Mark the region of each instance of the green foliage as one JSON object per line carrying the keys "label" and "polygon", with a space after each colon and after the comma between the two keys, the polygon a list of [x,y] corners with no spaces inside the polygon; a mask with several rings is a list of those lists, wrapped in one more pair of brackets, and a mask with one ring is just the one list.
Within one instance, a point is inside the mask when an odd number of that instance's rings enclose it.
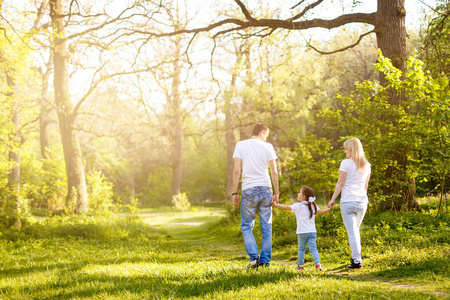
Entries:
{"label": "green foliage", "polygon": [[[225,184],[227,176],[226,163],[227,159],[225,149],[220,144],[213,142],[216,138],[210,133],[203,135],[205,136],[186,139],[184,149],[183,180],[182,189],[188,196],[192,203],[199,202],[203,202],[208,199],[216,201],[220,201],[224,199],[225,188]],[[194,127],[189,130],[201,130]]]}
{"label": "green foliage", "polygon": [[55,144],[46,150],[47,158],[43,159],[39,158],[30,148],[26,147],[22,153],[21,168],[22,192],[25,198],[29,199],[31,206],[37,208],[47,208],[53,211],[62,210],[65,204],[65,196],[67,192],[67,175],[65,169],[65,163],[63,155],[62,144]]}
{"label": "green foliage", "polygon": [[450,23],[448,18],[450,11],[450,4],[445,0],[437,0],[435,11],[437,14],[428,24],[427,32],[423,39],[423,46],[422,44],[423,51],[422,55],[423,59],[426,63],[427,67],[435,77],[443,76],[448,78],[450,75],[450,46],[448,42],[450,39]]}
{"label": "green foliage", "polygon": [[190,203],[186,194],[187,193],[180,193],[178,194],[173,196],[172,199],[172,205],[177,209],[184,211],[188,210],[191,204]]}
{"label": "green foliage", "polygon": [[99,215],[111,213],[113,190],[113,184],[107,181],[106,179],[100,171],[93,171],[87,175],[87,180],[89,200],[89,213]]}
{"label": "green foliage", "polygon": [[[403,206],[401,189],[411,184],[410,179],[428,180],[448,178],[448,165],[450,142],[448,131],[448,121],[450,114],[450,98],[448,86],[448,80],[441,78],[435,79],[425,73],[422,63],[414,57],[409,59],[404,74],[393,67],[389,59],[383,57],[380,52],[379,60],[375,68],[383,74],[387,80],[386,86],[381,86],[375,81],[366,81],[356,84],[356,91],[348,96],[340,96],[345,109],[341,111],[324,110],[323,116],[335,122],[335,130],[345,127],[347,131],[360,138],[364,146],[368,159],[372,165],[372,173],[369,193],[379,200],[379,205],[383,207],[394,207],[399,210]],[[397,104],[392,104],[389,99],[390,95],[393,91],[406,96],[404,101]],[[400,163],[392,159],[394,153],[401,153],[405,155],[406,160]],[[383,190],[387,187],[398,187],[391,195],[384,195]],[[390,177],[384,176],[389,166],[394,170],[394,176]]]}
{"label": "green foliage", "polygon": [[323,138],[318,138],[312,135],[307,135],[304,139],[300,140],[292,160],[288,161],[285,166],[288,168],[287,178],[290,183],[289,188],[290,192],[294,194],[298,193],[300,188],[304,185],[313,188],[318,196],[321,195],[325,198],[329,198],[333,190],[337,180],[338,174],[337,170],[339,166],[339,160],[334,157],[336,154],[332,152],[331,146],[329,141]]}
{"label": "green foliage", "polygon": [[145,197],[149,200],[144,202],[144,204],[150,204],[156,206],[164,205],[168,205],[171,198],[171,182],[172,180],[171,175],[172,173],[169,167],[160,167],[154,169],[148,176],[144,190],[145,192]]}

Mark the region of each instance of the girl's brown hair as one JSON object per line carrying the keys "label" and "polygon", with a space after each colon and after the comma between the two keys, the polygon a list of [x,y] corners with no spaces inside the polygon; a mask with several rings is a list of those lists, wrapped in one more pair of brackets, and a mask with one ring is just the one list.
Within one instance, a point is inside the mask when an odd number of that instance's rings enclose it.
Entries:
{"label": "girl's brown hair", "polygon": [[[305,196],[306,201],[310,214],[309,218],[311,219],[314,213],[315,214],[317,211],[317,207],[315,203],[316,202],[310,202],[308,201],[310,197],[315,197],[315,191],[311,188],[304,186],[302,186],[301,190],[300,188],[301,193]],[[314,206],[314,210],[313,212],[313,208]]]}

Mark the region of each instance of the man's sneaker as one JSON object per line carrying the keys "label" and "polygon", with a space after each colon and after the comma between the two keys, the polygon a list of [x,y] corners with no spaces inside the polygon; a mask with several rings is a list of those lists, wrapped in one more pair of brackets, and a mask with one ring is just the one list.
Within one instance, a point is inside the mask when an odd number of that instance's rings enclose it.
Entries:
{"label": "man's sneaker", "polygon": [[250,268],[256,268],[260,266],[261,265],[259,257],[254,258],[251,262],[250,260],[249,267]]}
{"label": "man's sneaker", "polygon": [[300,270],[298,271],[304,270],[304,266],[297,266],[296,270]]}
{"label": "man's sneaker", "polygon": [[355,263],[353,259],[351,259],[351,263],[352,264],[348,265],[348,269],[352,270],[355,269],[360,269],[362,268],[362,264],[360,263]]}
{"label": "man's sneaker", "polygon": [[322,267],[321,264],[317,264],[316,266],[316,270],[322,271]]}

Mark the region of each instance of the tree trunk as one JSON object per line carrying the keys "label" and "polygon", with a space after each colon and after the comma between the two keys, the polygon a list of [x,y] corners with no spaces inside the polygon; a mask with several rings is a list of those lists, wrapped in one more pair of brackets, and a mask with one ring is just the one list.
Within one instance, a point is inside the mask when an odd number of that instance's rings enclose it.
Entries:
{"label": "tree trunk", "polygon": [[9,161],[13,164],[8,174],[8,185],[9,193],[6,205],[8,206],[7,210],[11,215],[12,224],[16,229],[20,229],[22,225],[20,217],[20,203],[19,199],[20,187],[20,153],[21,137],[19,133],[20,124],[19,119],[19,112],[17,99],[14,99],[14,93],[15,85],[14,78],[7,71],[6,75],[8,90],[6,94],[7,98],[13,99],[12,103],[13,107],[11,120],[14,128],[10,135],[10,140],[12,149],[9,150]]}
{"label": "tree trunk", "polygon": [[227,169],[226,196],[227,200],[231,201],[231,195],[233,187],[233,174],[234,162],[233,155],[235,147],[235,140],[233,130],[234,126],[232,120],[232,101],[235,91],[239,65],[242,58],[242,52],[240,49],[236,49],[236,60],[235,67],[232,72],[232,75],[229,90],[225,93],[224,98],[225,128],[225,136],[227,148]]}
{"label": "tree trunk", "polygon": [[[251,131],[256,122],[251,123],[250,132],[248,132],[249,126],[244,122],[248,122],[248,120],[252,120],[252,109],[249,108],[251,100],[252,99],[248,99],[248,96],[244,94],[242,100],[241,111],[240,115],[243,116],[239,121],[239,140],[243,140],[247,139],[251,137]],[[250,47],[250,41],[246,40],[244,45],[244,49],[243,54],[245,55],[245,59],[244,64],[246,72],[245,83],[246,86],[249,86],[253,84],[252,79],[251,61],[250,52],[251,54]]]}
{"label": "tree trunk", "polygon": [[51,15],[53,30],[53,45],[54,83],[55,99],[64,154],[66,165],[66,169],[68,184],[68,191],[66,199],[66,205],[73,205],[76,213],[86,212],[88,209],[88,202],[86,182],[81,149],[76,131],[74,130],[74,126],[76,115],[73,114],[73,106],[70,100],[69,91],[69,80],[65,31],[63,23],[63,16],[61,0],[50,0]]}
{"label": "tree trunk", "polygon": [[47,64],[47,68],[46,72],[42,76],[42,82],[40,100],[40,106],[39,123],[40,131],[39,129],[40,139],[40,146],[41,154],[42,158],[46,159],[47,157],[46,149],[50,146],[48,128],[50,117],[49,119],[49,114],[50,110],[47,104],[47,98],[46,96],[48,91],[49,77],[51,72],[50,69],[52,65],[53,56],[51,53],[49,60]]}
{"label": "tree trunk", "polygon": [[[378,45],[384,56],[390,59],[395,67],[403,72],[405,69],[405,64],[407,59],[406,44],[406,37],[404,0],[378,0],[378,4],[376,16],[377,40]],[[404,207],[411,209],[419,209],[415,196],[415,183],[413,178],[408,178],[407,171],[407,158],[404,149],[397,149],[391,154],[397,167],[390,166],[386,169],[385,175],[387,179],[392,179],[393,184],[384,188],[384,194],[394,196],[394,201],[386,208],[398,210]],[[389,101],[391,105],[399,105],[404,99],[404,95],[392,89],[389,96]],[[408,184],[401,187],[397,180],[403,178]],[[380,75],[380,84],[385,86],[386,80],[383,75]]]}
{"label": "tree trunk", "polygon": [[175,57],[173,74],[171,102],[169,107],[171,114],[171,119],[173,134],[172,165],[172,196],[179,194],[181,190],[182,177],[183,149],[183,132],[181,110],[181,100],[179,91],[181,71],[179,57],[180,59],[181,43],[181,38],[177,36],[175,43]]}

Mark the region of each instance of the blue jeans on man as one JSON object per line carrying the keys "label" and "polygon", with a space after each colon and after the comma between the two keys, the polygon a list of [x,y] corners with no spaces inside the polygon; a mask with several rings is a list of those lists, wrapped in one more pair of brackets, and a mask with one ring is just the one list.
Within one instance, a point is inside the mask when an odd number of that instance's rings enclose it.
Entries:
{"label": "blue jeans on man", "polygon": [[[272,189],[264,186],[257,186],[242,191],[241,198],[241,206],[240,210],[241,214],[241,228],[243,235],[245,247],[251,261],[258,257],[260,258],[260,263],[263,264],[268,265],[271,259],[272,239],[272,207],[271,203],[272,199]],[[262,235],[262,246],[260,255],[252,230],[255,224],[255,218],[256,212],[258,210]]]}

